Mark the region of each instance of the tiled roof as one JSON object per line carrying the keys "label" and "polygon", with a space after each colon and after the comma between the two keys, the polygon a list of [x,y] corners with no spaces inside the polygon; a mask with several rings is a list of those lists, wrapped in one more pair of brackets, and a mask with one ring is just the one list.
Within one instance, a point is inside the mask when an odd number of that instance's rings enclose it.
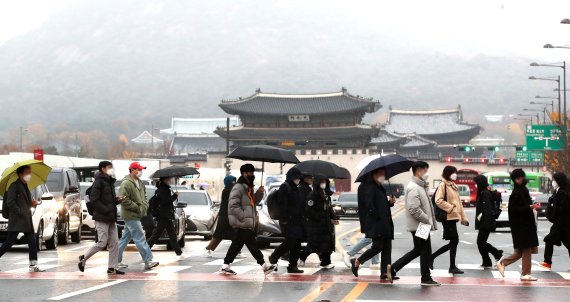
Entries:
{"label": "tiled roof", "polygon": [[135,143],[146,144],[151,144],[152,142],[157,143],[162,142],[163,140],[156,137],[156,135],[153,139],[153,137],[150,132],[149,132],[145,130],[139,135],[135,138],[131,140],[131,141]]}
{"label": "tiled roof", "polygon": [[353,96],[344,89],[340,92],[317,94],[283,94],[263,93],[258,90],[254,95],[246,98],[229,101],[223,101],[219,106],[226,112],[233,115],[246,114],[287,115],[301,115],[332,114],[346,112],[354,112],[369,113],[377,111],[381,107],[379,102],[375,101],[371,98],[365,98],[358,96]]}
{"label": "tiled roof", "polygon": [[[171,128],[167,129],[162,129],[160,133],[171,134],[185,135],[208,134],[213,134],[217,127],[225,127],[227,122],[225,118],[172,118]],[[235,126],[239,124],[239,118],[235,117],[230,117],[230,126]]]}
{"label": "tiled roof", "polygon": [[[312,140],[319,140],[371,136],[372,128],[368,126],[362,126],[344,127],[312,128],[254,128],[236,127],[230,128],[230,139],[251,139],[282,140],[303,140],[307,139]],[[226,137],[226,133],[225,128],[216,131],[216,133],[222,137]]]}
{"label": "tiled roof", "polygon": [[373,137],[372,138],[370,143],[373,144],[377,144],[396,143],[400,143],[398,142],[404,143],[407,139],[405,135],[401,135],[389,132],[384,130],[380,130],[377,136]]}
{"label": "tiled roof", "polygon": [[402,148],[417,148],[434,146],[437,144],[436,142],[422,137],[418,135],[408,135],[408,141],[400,146]]}
{"label": "tiled roof", "polygon": [[184,137],[176,136],[173,140],[171,147],[172,154],[205,154],[209,152],[218,152],[226,150],[226,140],[218,136],[212,137]]}
{"label": "tiled roof", "polygon": [[391,132],[402,134],[435,135],[459,132],[467,130],[478,129],[479,125],[469,124],[462,121],[462,114],[460,108],[455,109],[420,111],[390,110],[389,117],[385,129]]}

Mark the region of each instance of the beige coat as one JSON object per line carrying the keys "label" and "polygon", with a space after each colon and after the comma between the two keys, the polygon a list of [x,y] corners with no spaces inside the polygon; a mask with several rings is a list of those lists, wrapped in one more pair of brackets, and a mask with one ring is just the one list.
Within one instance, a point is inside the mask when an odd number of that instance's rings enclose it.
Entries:
{"label": "beige coat", "polygon": [[[435,198],[437,207],[441,209],[448,213],[447,218],[448,221],[453,220],[458,220],[461,222],[468,222],[468,219],[465,213],[456,184],[451,181],[443,180],[438,187]],[[444,199],[444,193],[446,193],[446,202]]]}

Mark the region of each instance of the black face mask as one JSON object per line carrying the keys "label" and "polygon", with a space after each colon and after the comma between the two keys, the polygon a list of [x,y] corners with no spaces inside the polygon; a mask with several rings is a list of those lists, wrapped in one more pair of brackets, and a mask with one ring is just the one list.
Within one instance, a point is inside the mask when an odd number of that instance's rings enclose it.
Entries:
{"label": "black face mask", "polygon": [[526,186],[528,184],[528,180],[525,178],[525,180],[524,178],[522,182],[521,185]]}
{"label": "black face mask", "polygon": [[255,179],[255,175],[249,175],[251,176],[246,176],[246,178],[250,184],[253,184]]}

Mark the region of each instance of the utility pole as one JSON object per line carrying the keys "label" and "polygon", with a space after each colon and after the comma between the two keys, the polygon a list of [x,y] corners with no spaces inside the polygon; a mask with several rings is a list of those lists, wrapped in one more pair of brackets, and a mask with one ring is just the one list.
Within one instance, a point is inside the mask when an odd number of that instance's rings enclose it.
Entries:
{"label": "utility pole", "polygon": [[20,152],[23,152],[23,128],[24,127],[20,126]]}

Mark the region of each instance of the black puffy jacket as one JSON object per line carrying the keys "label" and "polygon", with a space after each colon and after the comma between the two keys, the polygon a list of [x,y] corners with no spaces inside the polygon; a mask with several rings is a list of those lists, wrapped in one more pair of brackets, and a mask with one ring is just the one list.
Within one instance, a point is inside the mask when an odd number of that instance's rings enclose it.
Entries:
{"label": "black puffy jacket", "polygon": [[117,218],[117,205],[115,191],[114,187],[115,179],[101,172],[97,172],[95,176],[95,180],[92,186],[89,197],[94,209],[93,220],[104,222],[115,222]]}

